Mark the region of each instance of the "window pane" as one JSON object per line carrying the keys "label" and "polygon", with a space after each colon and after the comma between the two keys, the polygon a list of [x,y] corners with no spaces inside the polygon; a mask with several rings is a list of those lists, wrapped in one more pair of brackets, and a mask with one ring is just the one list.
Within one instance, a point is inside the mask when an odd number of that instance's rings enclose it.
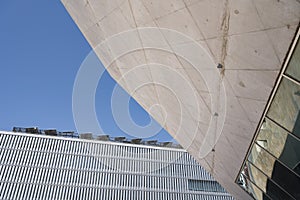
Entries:
{"label": "window pane", "polygon": [[242,173],[246,175],[245,176],[258,186],[263,192],[266,192],[266,188],[268,179],[269,178],[260,171],[253,165],[248,162],[246,162],[246,164]]}
{"label": "window pane", "polygon": [[300,164],[300,141],[294,137],[292,136],[286,131],[271,121],[267,119],[266,120],[263,124],[256,141],[258,144],[267,150],[271,153],[291,169],[300,175],[299,166],[300,168],[299,162]]}
{"label": "window pane", "polygon": [[248,160],[252,163],[258,168],[262,171],[269,177],[271,177],[272,176],[273,168],[275,162],[275,158],[262,148],[256,144],[254,144],[250,154],[248,158]]}
{"label": "window pane", "polygon": [[287,74],[296,79],[299,81],[300,81],[300,66],[299,68],[300,64],[300,49],[299,40],[293,54],[288,67],[286,71]]}
{"label": "window pane", "polygon": [[[262,171],[270,178],[280,186],[291,195],[295,197],[296,199],[300,198],[299,190],[298,188],[300,184],[300,180],[298,176],[290,171],[290,170],[277,161],[276,162],[275,158],[262,148],[259,145],[255,144],[252,149],[248,159],[253,164]],[[278,187],[269,181],[267,183],[267,194],[272,194],[278,190]],[[249,177],[251,176],[250,171],[248,168]]]}
{"label": "window pane", "polygon": [[273,173],[272,176],[272,180],[278,184],[280,186],[292,196],[296,199],[300,199],[300,192],[299,188],[300,184],[300,178],[296,175],[293,173],[287,168],[277,161],[276,161],[274,165]]}
{"label": "window pane", "polygon": [[242,174],[241,174],[239,178],[238,184],[254,198],[254,199],[259,200],[268,200],[267,196],[266,198],[263,192],[257,187],[248,179]]}
{"label": "window pane", "polygon": [[293,82],[285,78],[283,78],[278,90],[272,103],[267,115],[276,122],[284,127],[291,132],[292,132],[299,137],[300,137],[300,118],[299,114],[300,102],[300,86]]}
{"label": "window pane", "polygon": [[[243,171],[242,170],[242,174],[249,174],[244,176],[248,179],[261,189],[262,191],[275,199],[281,200],[282,199],[293,199],[288,193],[278,187],[273,181],[278,181],[276,180],[272,181],[252,164],[248,162],[247,161]],[[294,182],[290,184],[293,185],[293,183],[296,183],[289,190],[285,190],[295,194],[295,190],[298,186],[299,185],[295,182]],[[287,185],[288,184],[284,183],[280,182],[279,185],[283,187],[285,189]],[[274,171],[273,169],[273,175],[272,175],[274,178]],[[276,161],[275,164],[276,166]]]}
{"label": "window pane", "polygon": [[268,119],[265,119],[265,122],[263,123],[256,140],[257,143],[264,148],[274,155],[274,156],[278,158],[281,154],[288,135],[288,132],[283,129],[279,127],[274,123]]}
{"label": "window pane", "polygon": [[289,195],[280,189],[276,184],[271,181],[268,181],[268,184],[267,195],[271,197],[272,200],[296,200],[294,199]]}

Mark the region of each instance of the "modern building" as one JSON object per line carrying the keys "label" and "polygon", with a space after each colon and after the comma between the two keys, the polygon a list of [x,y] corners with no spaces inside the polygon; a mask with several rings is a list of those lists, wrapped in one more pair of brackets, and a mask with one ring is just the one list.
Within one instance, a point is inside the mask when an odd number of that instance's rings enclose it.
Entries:
{"label": "modern building", "polygon": [[229,200],[233,199],[186,151],[178,147],[174,148],[170,144],[156,145],[154,141],[150,141],[146,144],[134,144],[142,141],[133,140],[130,143],[122,138],[114,138],[120,142],[98,140],[108,138],[99,136],[97,140],[80,139],[76,138],[44,135],[36,133],[0,132],[0,184],[0,199],[4,200],[61,199],[65,200],[78,199],[97,199],[101,200],[108,199],[112,200],[129,199],[147,199],[151,200],[158,199],[180,200],[184,199],[219,200]]}
{"label": "modern building", "polygon": [[291,47],[281,72],[263,115],[256,134],[243,165],[240,175],[237,180],[240,185],[256,199],[300,199],[300,193],[299,189],[300,183],[300,52],[299,31]]}
{"label": "modern building", "polygon": [[[239,0],[131,0],[127,1],[117,0],[61,0],[65,7],[111,76],[147,111],[230,193],[237,199],[276,199],[277,194],[270,192],[276,190],[285,193],[280,199],[299,199],[299,193],[290,185],[299,186],[297,171],[299,159],[296,153],[289,154],[284,144],[292,142],[295,146],[299,138],[295,132],[296,114],[299,110],[296,90],[299,80],[295,74],[299,74],[299,52],[295,53],[298,60],[293,68],[286,67],[285,60],[289,60],[288,51],[296,46],[292,39],[299,37],[300,3],[296,0]],[[279,149],[268,149],[266,141],[261,134],[255,135],[262,130],[269,130],[275,137],[277,124],[284,129],[280,132],[284,135],[281,142],[276,140],[273,145]],[[286,181],[280,182],[284,173],[277,173],[285,168],[287,174],[294,175],[287,186]],[[89,80],[79,81],[78,85],[96,82],[91,75]],[[164,109],[153,110],[152,106],[158,104]],[[257,160],[265,151],[264,160]],[[289,158],[293,161],[282,161]],[[299,151],[299,146],[293,149]]]}

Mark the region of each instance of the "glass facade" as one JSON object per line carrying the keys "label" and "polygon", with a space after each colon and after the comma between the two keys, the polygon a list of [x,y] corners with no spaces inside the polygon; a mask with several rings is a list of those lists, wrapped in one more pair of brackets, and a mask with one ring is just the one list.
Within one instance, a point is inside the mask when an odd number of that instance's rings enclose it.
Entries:
{"label": "glass facade", "polygon": [[251,146],[248,154],[237,179],[237,183],[254,198],[258,200],[273,199],[283,200],[281,199],[292,200],[300,199],[300,109],[300,56],[299,33],[299,28],[283,70],[279,77],[277,86],[271,99],[256,135],[254,142]]}
{"label": "glass facade", "polygon": [[38,135],[7,132],[0,132],[0,185],[0,199],[6,200],[31,199],[40,199],[44,200],[51,199],[112,199],[150,199],[179,200],[183,199],[200,200],[234,200],[185,150],[181,149],[140,145],[103,141],[85,140]]}

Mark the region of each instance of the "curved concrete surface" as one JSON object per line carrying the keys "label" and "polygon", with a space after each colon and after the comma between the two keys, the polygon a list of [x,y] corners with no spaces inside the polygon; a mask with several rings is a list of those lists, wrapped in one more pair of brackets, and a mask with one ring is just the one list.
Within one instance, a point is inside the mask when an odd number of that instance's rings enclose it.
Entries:
{"label": "curved concrete surface", "polygon": [[[62,0],[64,5],[98,56],[113,78],[130,94],[185,148],[223,185],[225,189],[238,199],[252,199],[234,182],[237,176],[279,71],[300,19],[300,3],[296,0],[163,0]],[[158,104],[162,106],[152,106]]]}

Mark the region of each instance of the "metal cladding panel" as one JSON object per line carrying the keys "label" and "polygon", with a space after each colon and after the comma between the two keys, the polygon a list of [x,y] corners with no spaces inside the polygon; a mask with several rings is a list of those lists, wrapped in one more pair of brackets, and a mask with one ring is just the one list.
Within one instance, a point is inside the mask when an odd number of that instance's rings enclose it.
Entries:
{"label": "metal cladding panel", "polygon": [[31,199],[115,199],[204,199],[232,200],[233,198],[185,151],[181,149],[176,149],[102,141],[94,141],[46,136],[18,133],[0,132],[0,151],[1,157],[0,166],[1,182],[0,199],[4,200]]}

